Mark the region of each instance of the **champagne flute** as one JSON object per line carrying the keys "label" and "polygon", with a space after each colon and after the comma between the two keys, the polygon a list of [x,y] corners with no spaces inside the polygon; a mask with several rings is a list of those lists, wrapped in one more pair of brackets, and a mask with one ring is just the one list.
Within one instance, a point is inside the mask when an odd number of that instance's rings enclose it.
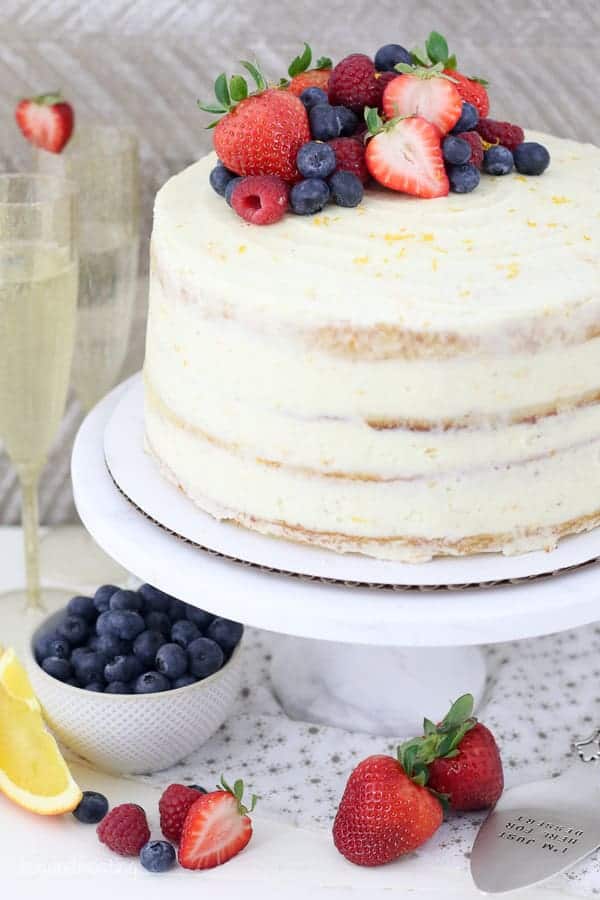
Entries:
{"label": "champagne flute", "polygon": [[0,175],[0,437],[17,471],[21,489],[27,590],[2,597],[2,603],[11,598],[23,602],[24,609],[44,609],[44,597],[40,589],[37,492],[39,477],[64,413],[68,388],[75,334],[78,279],[77,240],[77,193],[75,185],[63,179],[39,175]]}

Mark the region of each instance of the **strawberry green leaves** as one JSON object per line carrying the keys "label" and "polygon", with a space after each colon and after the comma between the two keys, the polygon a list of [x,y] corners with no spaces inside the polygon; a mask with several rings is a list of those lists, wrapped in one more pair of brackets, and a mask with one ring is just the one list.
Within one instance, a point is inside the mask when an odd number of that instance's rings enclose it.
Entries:
{"label": "strawberry green leaves", "polygon": [[[310,45],[305,42],[303,52],[299,55],[295,57],[288,68],[288,75],[292,78],[308,70],[311,66],[313,54]],[[320,57],[316,63],[315,68],[319,70],[332,68],[332,60],[327,57]]]}
{"label": "strawberry green leaves", "polygon": [[[226,73],[221,73],[214,82],[214,91],[217,103],[204,103],[197,101],[200,109],[211,114],[222,116],[232,111],[236,105],[246,99],[250,94],[247,81],[243,76],[235,74],[228,80]],[[252,63],[248,61],[239,61],[250,75],[255,83],[256,89],[253,93],[260,93],[268,88],[266,80],[258,68]],[[219,122],[218,118],[206,127],[213,128]]]}
{"label": "strawberry green leaves", "polygon": [[245,806],[243,802],[244,789],[244,784],[241,779],[237,779],[232,787],[228,784],[222,775],[221,780],[217,787],[220,790],[224,790],[231,794],[237,801],[240,815],[244,816],[253,812],[256,807],[258,799],[257,795],[252,794],[250,807]]}
{"label": "strawberry green leaves", "polygon": [[[449,53],[448,43],[444,36],[433,30],[426,41],[424,48],[416,47],[411,51],[411,55],[413,66],[428,69],[438,67],[438,71],[449,70],[457,70],[458,66],[456,55]],[[395,67],[399,72],[417,74],[414,70],[404,64],[399,64]],[[487,80],[478,76],[468,76],[469,80],[488,86]]]}

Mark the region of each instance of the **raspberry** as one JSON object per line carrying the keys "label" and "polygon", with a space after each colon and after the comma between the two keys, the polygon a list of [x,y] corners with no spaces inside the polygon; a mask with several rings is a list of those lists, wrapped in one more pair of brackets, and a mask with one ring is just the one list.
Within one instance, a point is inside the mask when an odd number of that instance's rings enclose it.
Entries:
{"label": "raspberry", "polygon": [[202,792],[194,788],[175,783],[168,786],[162,795],[159,802],[160,824],[163,835],[170,841],[179,842],[185,819],[192,804],[198,799]]}
{"label": "raspberry", "polygon": [[288,185],[277,175],[255,175],[244,178],[235,185],[231,197],[231,205],[238,215],[250,223],[257,225],[268,225],[276,222],[283,217],[288,207]]}
{"label": "raspberry", "polygon": [[128,803],[113,808],[104,818],[97,827],[97,833],[100,841],[105,844],[113,851],[123,856],[137,856],[143,846],[150,838],[150,832],[144,810],[139,805]]}
{"label": "raspberry", "polygon": [[365,150],[364,143],[352,137],[339,137],[328,142],[334,151],[336,159],[336,171],[347,171],[356,175],[364,185],[369,179],[369,174],[365,160]]}
{"label": "raspberry", "polygon": [[377,106],[381,96],[380,79],[376,78],[376,72],[373,61],[367,56],[363,54],[352,54],[339,62],[332,71],[329,80],[329,104],[345,106],[360,114],[366,105],[373,107]]}
{"label": "raspberry", "polygon": [[475,131],[461,132],[459,136],[462,140],[467,141],[471,147],[471,156],[468,161],[481,170],[484,156],[484,151],[480,135]]}
{"label": "raspberry", "polygon": [[476,130],[484,141],[491,144],[496,144],[498,143],[512,151],[520,144],[524,141],[524,133],[522,128],[516,125],[487,118],[480,118]]}
{"label": "raspberry", "polygon": [[399,77],[399,73],[390,71],[385,71],[387,72],[378,73],[377,78],[377,83],[379,90],[379,97],[377,102],[377,106],[380,113],[383,113],[383,93],[388,83],[398,77]]}

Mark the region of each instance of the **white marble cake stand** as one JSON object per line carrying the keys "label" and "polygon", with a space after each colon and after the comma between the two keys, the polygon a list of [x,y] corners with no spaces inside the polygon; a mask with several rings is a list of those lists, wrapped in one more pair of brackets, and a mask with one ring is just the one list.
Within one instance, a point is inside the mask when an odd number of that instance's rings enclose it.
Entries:
{"label": "white marble cake stand", "polygon": [[145,516],[117,489],[104,460],[104,435],[106,426],[132,381],[112,391],[84,420],[74,445],[72,471],[76,507],[87,530],[106,552],[129,571],[169,593],[221,615],[286,636],[273,663],[273,684],[288,713],[297,718],[382,734],[401,735],[418,729],[423,713],[434,719],[442,714],[451,699],[468,690],[480,697],[485,687],[485,666],[478,645],[548,634],[600,619],[600,569],[594,564],[552,578],[483,588],[396,591],[313,580],[280,574],[219,556],[180,539]]}

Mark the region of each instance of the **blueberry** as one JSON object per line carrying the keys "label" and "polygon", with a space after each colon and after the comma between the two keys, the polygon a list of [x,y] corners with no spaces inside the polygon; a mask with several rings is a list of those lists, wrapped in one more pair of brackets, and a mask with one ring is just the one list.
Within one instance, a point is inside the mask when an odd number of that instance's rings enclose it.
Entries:
{"label": "blueberry", "polygon": [[195,684],[198,680],[196,677],[190,674],[186,674],[176,679],[173,683],[173,688],[180,688]]}
{"label": "blueberry", "polygon": [[79,688],[80,684],[77,678],[73,676],[69,678],[63,683],[65,683],[71,686]]}
{"label": "blueberry", "polygon": [[72,677],[73,671],[71,664],[68,660],[54,656],[47,656],[42,663],[42,667],[45,672],[51,676],[63,682]]}
{"label": "blueberry", "polygon": [[77,677],[81,685],[85,686],[90,683],[103,681],[104,675],[105,659],[103,655],[97,652],[91,651],[84,655],[78,656],[76,660],[72,662]]}
{"label": "blueberry", "polygon": [[97,635],[92,638],[89,643],[89,647],[104,656],[106,662],[118,655],[125,655],[129,652],[130,646],[130,642],[121,639],[110,633]]}
{"label": "blueberry", "polygon": [[326,141],[340,136],[342,124],[341,117],[336,109],[327,103],[320,103],[310,109],[309,116],[311,132],[313,139],[317,140]]}
{"label": "blueberry", "polygon": [[86,596],[75,596],[67,603],[67,613],[73,616],[77,616],[82,618],[89,623],[94,622],[99,612],[95,607],[93,598]]}
{"label": "blueberry", "polygon": [[472,150],[468,142],[456,136],[449,135],[444,138],[442,145],[443,160],[447,163],[460,166],[466,164],[470,158]]}
{"label": "blueberry", "polygon": [[334,151],[330,145],[326,143],[315,141],[309,141],[300,147],[297,156],[297,166],[300,174],[307,178],[313,177],[320,178],[326,178],[333,173],[336,167],[336,157]]}
{"label": "blueberry", "polygon": [[469,164],[457,166],[449,166],[448,170],[448,174],[451,190],[458,193],[466,193],[470,192],[476,188],[480,181],[480,173],[476,166]]}
{"label": "blueberry", "polygon": [[210,171],[209,181],[214,190],[221,196],[224,196],[227,185],[236,175],[220,163]]}
{"label": "blueberry", "polygon": [[84,686],[84,690],[88,691],[93,692],[103,693],[105,689],[105,685],[104,681],[92,681]]}
{"label": "blueberry", "polygon": [[299,98],[307,110],[309,110],[313,107],[319,104],[328,104],[328,96],[326,92],[320,88],[313,86],[307,88],[301,93]]}
{"label": "blueberry", "polygon": [[104,678],[106,682],[114,682],[112,681],[127,682],[132,681],[140,676],[143,672],[145,668],[137,656],[131,655],[125,656],[118,656],[113,660],[107,663],[104,668]]}
{"label": "blueberry", "polygon": [[132,640],[147,627],[142,616],[137,612],[130,610],[110,610],[107,614],[106,625],[107,633],[125,640]]}
{"label": "blueberry", "polygon": [[73,647],[83,643],[88,636],[89,630],[88,625],[84,619],[78,616],[73,616],[69,615],[58,625],[57,630],[58,636],[67,640]]}
{"label": "blueberry", "polygon": [[59,637],[58,636],[55,631],[40,635],[36,638],[34,644],[34,654],[36,659],[39,664],[48,656],[50,655],[50,644]]}
{"label": "blueberry", "polygon": [[231,205],[231,199],[232,193],[235,187],[239,182],[243,180],[243,176],[236,176],[230,180],[226,186],[224,195],[227,202],[230,207]]}
{"label": "blueberry", "polygon": [[326,205],[330,197],[330,191],[326,182],[320,179],[314,178],[309,178],[301,181],[294,185],[290,193],[290,203],[292,211],[299,215],[310,215],[318,212]]}
{"label": "blueberry", "polygon": [[228,653],[232,651],[240,641],[242,637],[244,629],[242,624],[223,618],[216,618],[211,624],[207,631],[207,637],[218,643],[224,652]]}
{"label": "blueberry", "polygon": [[132,687],[128,684],[121,681],[110,681],[104,689],[104,693],[115,694],[133,694]]}
{"label": "blueberry", "polygon": [[146,630],[137,636],[133,644],[133,653],[140,661],[145,669],[153,667],[157,651],[165,642],[165,636],[159,632]]}
{"label": "blueberry", "polygon": [[58,657],[64,659],[69,659],[71,654],[71,647],[68,641],[63,638],[57,638],[50,642],[47,655]]}
{"label": "blueberry", "polygon": [[102,820],[108,811],[109,806],[107,798],[100,793],[93,791],[84,791],[80,802],[73,812],[73,816],[79,821],[85,824],[97,824]]}
{"label": "blueberry", "polygon": [[167,871],[174,865],[176,857],[175,849],[171,843],[163,840],[150,840],[141,848],[140,855],[140,861],[143,867],[149,871],[155,873],[161,873]]}
{"label": "blueberry", "polygon": [[145,615],[145,626],[147,630],[160,632],[166,637],[170,635],[171,625],[171,619],[167,613],[154,610]]}
{"label": "blueberry", "polygon": [[148,584],[144,584],[138,589],[138,593],[144,598],[145,604],[145,608],[147,612],[154,611],[168,613],[174,598],[160,590]]}
{"label": "blueberry", "polygon": [[519,173],[526,175],[539,175],[543,173],[550,163],[550,155],[546,147],[536,142],[523,142],[515,148],[513,152],[514,162],[516,168]]}
{"label": "blueberry", "polygon": [[76,668],[79,660],[92,652],[92,648],[89,646],[81,646],[72,650],[70,657],[71,663],[76,670]]}
{"label": "blueberry", "polygon": [[172,598],[169,610],[169,615],[173,623],[186,617],[187,604],[186,604],[181,600],[176,598]]}
{"label": "blueberry", "polygon": [[411,53],[399,44],[388,44],[381,47],[377,52],[374,59],[375,68],[379,71],[395,71],[395,66],[399,63],[412,64]]}
{"label": "blueberry", "polygon": [[182,619],[174,623],[171,629],[171,640],[185,649],[192,641],[201,636],[201,632],[194,623],[186,619]]}
{"label": "blueberry", "polygon": [[98,636],[102,636],[111,634],[110,630],[110,621],[111,611],[108,609],[100,613],[97,620],[95,625],[96,635]]}
{"label": "blueberry", "polygon": [[173,643],[166,643],[158,651],[156,655],[156,669],[161,673],[174,680],[182,676],[186,673],[188,666],[188,657],[186,651],[179,644]]}
{"label": "blueberry", "polygon": [[220,669],[224,661],[224,656],[221,647],[213,640],[201,636],[191,643],[188,648],[189,669],[191,673],[199,678],[205,678],[211,675]]}
{"label": "blueberry", "polygon": [[94,606],[99,613],[105,612],[109,607],[110,598],[119,588],[113,585],[107,584],[99,587],[95,593],[93,600]]}
{"label": "blueberry", "polygon": [[362,201],[364,192],[363,185],[360,179],[353,173],[346,171],[340,171],[334,173],[329,180],[332,201],[338,205],[344,207],[355,207]]}
{"label": "blueberry", "polygon": [[462,101],[462,107],[461,114],[459,119],[452,130],[453,135],[468,131],[474,130],[479,120],[479,113],[476,107],[467,101]]}
{"label": "blueberry", "polygon": [[339,136],[351,136],[356,130],[359,122],[358,118],[354,112],[348,108],[343,106],[333,106],[339,123]]}
{"label": "blueberry", "polygon": [[144,600],[142,596],[136,592],[128,590],[118,590],[110,597],[109,606],[109,610],[130,610],[140,612],[144,607]]}
{"label": "blueberry", "polygon": [[511,172],[514,165],[513,155],[509,149],[500,145],[491,147],[484,152],[483,167],[483,171],[489,174],[498,176],[505,175]]}
{"label": "blueberry", "polygon": [[214,618],[212,614],[200,608],[187,604],[186,609],[186,618],[193,623],[202,631],[208,627]]}
{"label": "blueberry", "polygon": [[133,692],[139,694],[159,692],[169,690],[171,686],[170,680],[162,674],[156,671],[148,671],[138,677],[133,685]]}

